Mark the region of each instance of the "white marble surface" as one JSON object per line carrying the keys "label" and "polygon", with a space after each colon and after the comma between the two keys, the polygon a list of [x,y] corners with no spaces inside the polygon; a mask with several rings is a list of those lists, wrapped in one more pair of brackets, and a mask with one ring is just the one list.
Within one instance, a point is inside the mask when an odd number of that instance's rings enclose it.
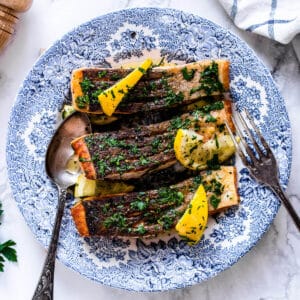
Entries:
{"label": "white marble surface", "polygon": [[[54,41],[75,26],[96,16],[119,9],[141,6],[171,7],[194,13],[211,20],[234,32],[249,44],[270,70],[285,100],[293,131],[293,165],[287,193],[300,209],[300,188],[298,171],[300,167],[300,122],[299,118],[300,110],[300,65],[292,45],[282,45],[258,36],[238,30],[232,23],[216,0],[171,0],[165,1],[151,0],[118,0],[112,1],[100,0],[36,0],[29,12],[22,16],[15,38],[5,52],[0,55],[0,158],[0,196],[5,212],[0,229],[0,242],[10,238],[16,240],[19,263],[6,264],[4,273],[0,275],[0,299],[11,300],[31,299],[47,251],[37,242],[24,221],[12,197],[7,178],[5,159],[5,143],[9,113],[19,86],[29,70],[38,57],[41,48],[47,48]],[[300,237],[284,209],[281,208],[272,226],[255,248],[231,268],[212,279],[199,285],[184,289],[161,293],[132,293],[99,285],[84,278],[57,262],[55,278],[55,299],[71,300],[84,299],[104,299],[111,300],[121,298],[125,300],[144,299],[206,299],[211,300],[242,299],[246,300],[259,299],[286,299],[295,300],[300,299]]]}

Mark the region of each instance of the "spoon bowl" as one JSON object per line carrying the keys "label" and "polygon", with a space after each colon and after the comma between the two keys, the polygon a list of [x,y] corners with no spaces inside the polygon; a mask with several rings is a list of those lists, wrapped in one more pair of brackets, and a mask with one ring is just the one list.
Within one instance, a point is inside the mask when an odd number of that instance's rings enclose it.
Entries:
{"label": "spoon bowl", "polygon": [[91,127],[89,119],[87,115],[79,112],[75,112],[70,116],[66,118],[56,131],[48,147],[46,155],[46,170],[47,174],[60,188],[65,189],[75,183],[77,178],[78,174],[72,174],[66,170],[66,165],[73,153],[73,150],[70,145],[71,141],[80,136],[87,134],[91,132]]}
{"label": "spoon bowl", "polygon": [[48,252],[40,278],[32,299],[34,300],[53,299],[53,284],[55,264],[55,260],[60,227],[65,205],[68,187],[75,184],[78,174],[67,172],[66,165],[73,152],[70,144],[73,139],[86,134],[91,133],[91,125],[87,115],[79,112],[75,112],[64,120],[60,126],[58,127],[49,144],[46,155],[46,171],[48,176],[57,186],[59,193],[58,205],[51,239]]}

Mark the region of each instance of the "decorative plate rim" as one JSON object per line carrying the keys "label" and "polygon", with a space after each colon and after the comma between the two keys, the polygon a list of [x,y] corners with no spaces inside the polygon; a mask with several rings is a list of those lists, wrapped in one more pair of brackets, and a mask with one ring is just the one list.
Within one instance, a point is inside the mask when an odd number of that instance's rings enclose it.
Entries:
{"label": "decorative plate rim", "polygon": [[[223,27],[211,21],[199,16],[184,11],[168,8],[142,7],[140,8],[133,8],[114,11],[94,18],[75,27],[58,39],[44,52],[34,64],[29,72],[20,86],[14,104],[11,109],[6,141],[6,161],[9,180],[14,199],[17,203],[18,207],[31,231],[41,244],[45,247],[45,243],[37,235],[32,224],[28,224],[25,214],[21,207],[21,203],[17,200],[20,192],[14,187],[13,172],[12,174],[13,165],[11,161],[11,148],[10,141],[11,137],[14,133],[13,126],[16,110],[22,102],[22,98],[21,93],[27,81],[30,77],[34,69],[39,67],[52,51],[57,46],[63,41],[71,35],[79,31],[82,27],[87,26],[96,21],[104,17],[113,17],[118,16],[127,12],[137,12],[137,16],[144,11],[148,11],[150,10],[163,13],[164,12],[173,13],[177,18],[177,14],[182,14],[190,15],[199,20],[210,24],[211,26],[224,29]],[[254,247],[261,239],[271,225],[277,213],[280,206],[279,202],[274,206],[274,210],[269,223],[260,228],[260,231],[255,241],[236,255],[234,259],[230,261],[219,270],[214,271],[207,278],[189,282],[184,279],[175,286],[164,288],[159,288],[137,289],[133,286],[127,287],[110,284],[106,282],[102,282],[85,274],[84,276],[92,280],[115,288],[119,288],[131,291],[149,292],[156,291],[163,291],[182,288],[203,282],[213,277],[232,266],[234,264]],[[285,153],[287,156],[288,163],[285,176],[286,177],[283,183],[284,187],[286,187],[290,178],[292,158],[292,147],[290,122],[287,112],[285,111],[288,125],[290,144],[288,149]],[[227,29],[225,29],[228,33],[239,41],[247,50],[251,52],[254,58],[260,63],[263,70],[266,75],[268,80],[274,83],[273,79],[269,71],[258,56],[255,53],[242,39]],[[68,267],[77,272],[78,271],[73,264],[58,257],[59,260]],[[281,99],[283,107],[285,108],[285,103],[276,86],[276,92]]]}

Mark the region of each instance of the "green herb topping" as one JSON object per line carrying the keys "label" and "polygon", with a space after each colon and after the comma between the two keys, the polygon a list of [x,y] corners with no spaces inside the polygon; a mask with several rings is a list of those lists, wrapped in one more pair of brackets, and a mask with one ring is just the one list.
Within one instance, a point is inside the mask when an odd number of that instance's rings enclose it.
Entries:
{"label": "green herb topping", "polygon": [[184,200],[184,197],[182,193],[176,189],[169,188],[167,187],[163,187],[158,190],[158,195],[157,202],[160,204],[166,204],[166,203],[178,206],[182,204]]}
{"label": "green herb topping", "polygon": [[79,109],[80,107],[81,109],[86,107],[90,102],[89,96],[88,95],[84,95],[82,96],[78,96],[75,101]]}
{"label": "green herb topping", "polygon": [[110,80],[116,81],[121,79],[123,77],[121,75],[117,73],[113,73],[110,78],[112,79]]}
{"label": "green herb topping", "polygon": [[214,92],[223,92],[224,88],[222,84],[219,80],[218,64],[213,61],[211,65],[207,67],[201,72],[200,81],[199,80],[200,85],[190,90],[190,94],[192,94],[199,91],[204,91],[207,95],[211,95]]}
{"label": "green herb topping", "polygon": [[214,154],[212,159],[211,160],[207,160],[207,165],[208,169],[212,170],[216,170],[220,169],[220,162],[219,164],[218,154]]}
{"label": "green herb topping", "polygon": [[[4,264],[5,260],[13,262],[17,262],[17,258],[16,251],[13,247],[17,244],[14,241],[10,240],[7,241],[3,243],[0,243],[0,272],[3,272],[4,270]],[[0,216],[2,215],[3,211],[1,208],[2,208],[2,204],[0,202]]]}
{"label": "green herb topping", "polygon": [[218,180],[214,179],[209,182],[204,182],[204,186],[205,190],[212,193],[209,200],[211,205],[216,209],[221,201],[220,195],[221,196],[224,190],[224,187]]}
{"label": "green herb topping", "polygon": [[141,235],[145,234],[147,231],[144,226],[143,224],[139,224],[137,228],[135,228],[135,232]]}
{"label": "green herb topping", "polygon": [[106,70],[102,70],[104,71],[99,71],[98,74],[98,78],[102,78],[105,77],[108,71]]}
{"label": "green herb topping", "polygon": [[92,87],[93,89],[94,85],[91,80],[85,77],[81,83],[80,81],[80,85],[83,93],[85,94],[89,92]]}
{"label": "green herb topping", "polygon": [[195,72],[196,70],[194,69],[188,70],[185,66],[181,71],[184,79],[188,81],[191,81],[194,77]]}
{"label": "green herb topping", "polygon": [[104,221],[104,225],[106,228],[110,228],[114,226],[121,228],[125,228],[127,226],[126,223],[127,220],[122,213],[118,212],[116,213],[115,213],[111,216],[106,218]]}
{"label": "green herb topping", "polygon": [[215,208],[213,209],[217,209],[218,206],[221,201],[221,199],[215,195],[212,195],[209,200],[211,205]]}

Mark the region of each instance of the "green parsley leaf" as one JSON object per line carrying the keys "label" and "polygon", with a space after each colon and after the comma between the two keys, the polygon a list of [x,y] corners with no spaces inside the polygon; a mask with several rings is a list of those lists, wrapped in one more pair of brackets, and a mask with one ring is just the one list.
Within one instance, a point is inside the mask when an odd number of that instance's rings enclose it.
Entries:
{"label": "green parsley leaf", "polygon": [[[0,272],[3,272],[4,270],[4,264],[5,260],[13,262],[16,262],[17,260],[17,256],[16,251],[13,247],[17,244],[13,241],[11,240],[9,240],[1,244],[0,245]],[[0,216],[3,214],[2,205],[0,202]]]}

